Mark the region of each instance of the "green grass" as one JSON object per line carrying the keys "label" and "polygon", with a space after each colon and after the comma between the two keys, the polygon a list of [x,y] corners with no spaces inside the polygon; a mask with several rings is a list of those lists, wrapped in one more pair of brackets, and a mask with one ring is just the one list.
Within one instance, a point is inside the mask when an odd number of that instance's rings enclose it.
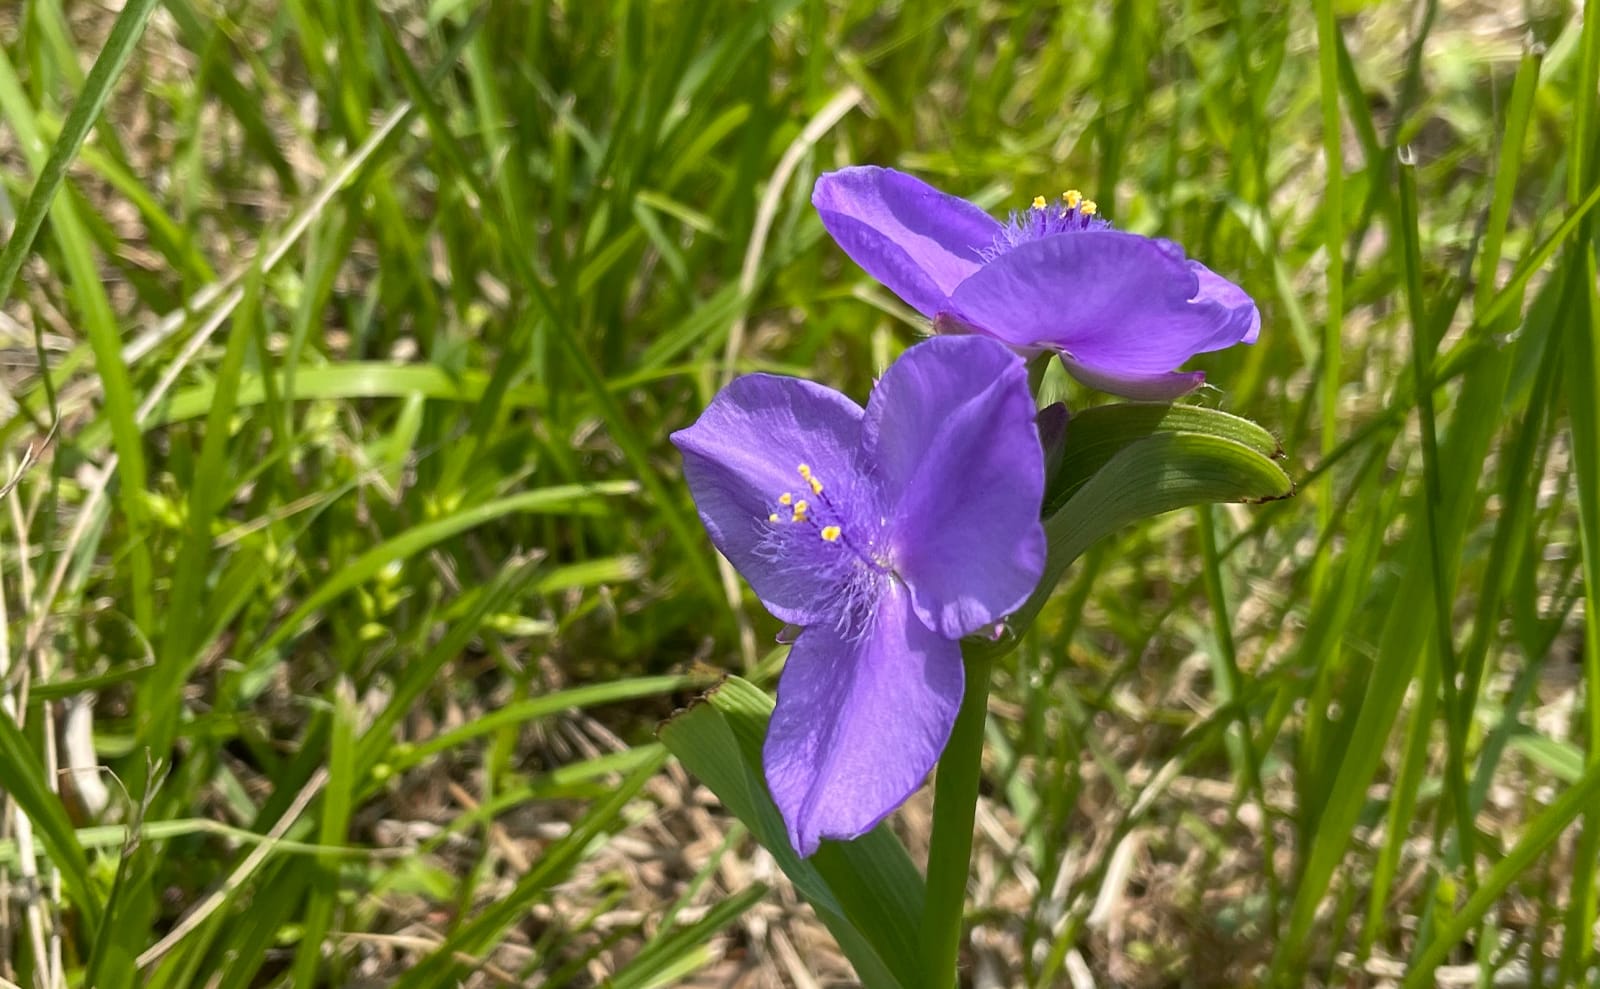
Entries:
{"label": "green grass", "polygon": [[[1123,228],[1170,237],[1256,295],[1266,317],[1260,344],[1200,361],[1215,386],[1193,399],[1266,425],[1300,486],[1291,500],[1174,513],[1105,538],[1074,563],[1022,647],[995,666],[965,970],[989,966],[1005,985],[1054,986],[1087,969],[1101,986],[1430,984],[1439,965],[1489,986],[1503,972],[1545,987],[1593,982],[1600,814],[1600,298],[1596,298],[1600,13],[1557,2],[1495,12],[1449,3],[1126,0],[1099,6],[976,1],[754,0],[387,4],[143,2],[106,6],[35,0],[0,11],[0,553],[0,978],[23,986],[404,985],[722,985],[746,970],[843,972],[820,926],[754,854],[754,843],[669,760],[652,729],[723,670],[771,687],[777,623],[717,567],[666,443],[730,374],[759,369],[808,374],[858,395],[920,327],[825,238],[807,199],[817,173],[852,161],[893,164],[998,208],[1077,186]],[[926,853],[926,806],[914,801],[903,818],[914,854]],[[1075,408],[1099,400],[1055,379]]]}

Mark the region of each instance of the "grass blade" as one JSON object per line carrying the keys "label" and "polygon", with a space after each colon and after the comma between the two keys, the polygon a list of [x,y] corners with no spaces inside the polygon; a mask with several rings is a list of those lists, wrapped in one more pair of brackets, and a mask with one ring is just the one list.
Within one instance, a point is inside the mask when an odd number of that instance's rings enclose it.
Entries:
{"label": "grass blade", "polygon": [[415,527],[363,553],[317,587],[253,650],[256,657],[267,653],[298,632],[300,625],[323,605],[373,577],[385,566],[410,557],[430,546],[477,526],[511,513],[578,512],[593,507],[602,499],[634,494],[638,488],[630,482],[602,482],[588,485],[567,485],[535,490],[490,501]]}
{"label": "grass blade", "polygon": [[11,236],[0,250],[0,303],[8,299],[16,277],[39,231],[71,164],[92,128],[135,48],[147,22],[160,0],[129,0],[118,15],[105,45],[95,62],[50,154],[39,171],[37,180],[19,215]]}
{"label": "grass blade", "polygon": [[44,767],[8,710],[0,706],[0,786],[31,820],[51,859],[60,870],[71,900],[81,913],[91,937],[98,930],[103,914],[103,903],[90,875],[89,860],[80,844],[58,796],[46,785]]}
{"label": "grass blade", "polygon": [[666,722],[658,731],[663,744],[741,820],[767,849],[834,936],[868,989],[895,989],[917,985],[921,968],[919,926],[923,911],[923,882],[901,844],[884,825],[849,843],[827,842],[808,860],[800,859],[789,845],[786,829],[766,789],[759,752],[774,702],[762,690],[736,677],[730,677],[707,694],[705,699]]}

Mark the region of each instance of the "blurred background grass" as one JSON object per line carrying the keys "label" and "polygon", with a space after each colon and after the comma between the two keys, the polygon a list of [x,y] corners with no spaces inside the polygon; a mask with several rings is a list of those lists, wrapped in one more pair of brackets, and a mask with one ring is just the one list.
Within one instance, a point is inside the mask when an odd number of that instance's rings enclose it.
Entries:
{"label": "blurred background grass", "polygon": [[[733,372],[803,372],[857,395],[923,327],[827,242],[807,200],[816,173],[851,162],[890,163],[1001,210],[1077,186],[1122,228],[1170,237],[1256,295],[1265,316],[1261,343],[1201,360],[1214,385],[1193,400],[1257,419],[1279,435],[1302,490],[1290,502],[1176,513],[1095,549],[1070,571],[1055,606],[998,675],[965,969],[973,986],[1574,985],[1593,979],[1600,794],[1600,628],[1600,463],[1593,222],[1599,25],[1567,3],[1124,0],[1101,4],[831,0],[382,3],[28,0],[0,9],[0,437],[6,457],[0,601],[0,978],[24,986],[598,985],[817,986],[849,974],[765,856],[653,742],[652,727],[721,670],[772,681],[776,624],[715,565],[666,442]],[[913,850],[925,848],[926,804],[913,800],[899,820]]]}

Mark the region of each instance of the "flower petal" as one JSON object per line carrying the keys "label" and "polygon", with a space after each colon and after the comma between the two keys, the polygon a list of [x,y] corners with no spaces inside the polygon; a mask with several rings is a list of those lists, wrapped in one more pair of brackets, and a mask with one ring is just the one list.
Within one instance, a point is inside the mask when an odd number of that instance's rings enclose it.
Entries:
{"label": "flower petal", "polygon": [[866,833],[907,799],[920,786],[947,742],[963,693],[963,671],[959,645],[930,631],[913,614],[905,587],[891,580],[882,592],[874,620],[864,635],[850,639],[823,625],[807,628],[793,648],[779,683],[777,702],[764,746],[763,759],[767,782],[797,853],[807,857],[817,850],[821,838],[850,839]]}
{"label": "flower petal", "polygon": [[951,297],[954,314],[1005,342],[1019,347],[1044,346],[1062,351],[1110,380],[1120,377],[1147,378],[1173,370],[1195,354],[1254,340],[1259,330],[1259,315],[1245,292],[1184,256],[1181,248],[1170,242],[1112,230],[1093,230],[1056,235],[1016,247],[962,283]]}
{"label": "flower petal", "polygon": [[1214,304],[1229,314],[1228,320],[1219,331],[1219,339],[1224,341],[1212,350],[1238,343],[1254,344],[1258,339],[1260,327],[1260,313],[1253,300],[1242,288],[1213,272],[1199,261],[1189,260],[1188,265],[1198,278],[1200,288],[1195,301]]}
{"label": "flower petal", "polygon": [[975,204],[942,192],[910,175],[875,166],[855,166],[819,176],[811,198],[829,234],[858,265],[925,316],[931,317],[945,307],[951,291],[983,265],[979,252],[991,248],[1002,229],[1000,224]]}
{"label": "flower petal", "polygon": [[770,524],[769,515],[783,508],[777,499],[788,491],[796,498],[812,497],[797,468],[803,463],[828,484],[830,497],[837,503],[858,505],[863,512],[877,513],[877,488],[858,468],[862,409],[844,395],[806,380],[754,373],[736,379],[720,392],[694,424],[670,437],[684,456],[684,472],[700,517],[716,546],[746,579],[769,610],[782,621],[805,625],[839,621],[839,596],[850,575],[851,561],[841,546],[825,541],[787,520]]}
{"label": "flower petal", "polygon": [[1204,372],[1171,372],[1152,374],[1121,374],[1114,372],[1103,372],[1062,354],[1062,364],[1071,375],[1088,386],[1097,390],[1137,401],[1171,401],[1201,386],[1205,378]]}
{"label": "flower petal", "polygon": [[915,345],[888,369],[870,397],[864,425],[863,459],[875,465],[888,511],[892,564],[911,590],[917,616],[946,638],[958,638],[997,621],[1028,599],[1042,574],[1047,544],[1039,517],[1044,487],[1043,457],[1024,362],[1005,347],[983,336],[942,336]]}

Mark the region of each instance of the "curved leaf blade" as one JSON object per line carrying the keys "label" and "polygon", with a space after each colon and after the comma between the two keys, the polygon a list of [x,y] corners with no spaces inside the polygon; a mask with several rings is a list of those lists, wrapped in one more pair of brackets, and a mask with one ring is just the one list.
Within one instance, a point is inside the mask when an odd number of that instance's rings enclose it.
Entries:
{"label": "curved leaf blade", "polygon": [[[1098,540],[1138,520],[1201,504],[1272,501],[1294,494],[1294,483],[1267,451],[1277,452],[1277,442],[1240,432],[1249,443],[1209,433],[1161,430],[1162,422],[1172,422],[1162,414],[1145,423],[1146,435],[1117,449],[1045,522],[1049,553],[1043,578],[1029,601],[1007,621],[1012,633],[995,642],[969,642],[969,648],[994,650],[997,655],[1009,651],[1035,619],[1068,566]],[[1139,423],[1132,417],[1117,424],[1129,436]],[[1079,463],[1086,463],[1099,454],[1079,451]]]}
{"label": "curved leaf blade", "polygon": [[761,768],[761,747],[774,702],[763,690],[740,678],[728,677],[701,700],[663,724],[657,732],[662,742],[767,848],[798,891],[811,903],[868,989],[906,989],[917,984],[919,927],[924,895],[923,879],[898,839],[883,825],[853,842],[828,842],[810,859],[800,859],[791,848],[779,812],[768,794]]}
{"label": "curved leaf blade", "polygon": [[1133,443],[1160,435],[1183,433],[1204,435],[1233,442],[1271,459],[1281,459],[1283,451],[1276,438],[1268,430],[1247,419],[1200,406],[1151,403],[1121,403],[1094,407],[1075,414],[1067,424],[1059,461],[1050,478],[1045,503],[1044,517],[1051,517],[1110,460]]}

